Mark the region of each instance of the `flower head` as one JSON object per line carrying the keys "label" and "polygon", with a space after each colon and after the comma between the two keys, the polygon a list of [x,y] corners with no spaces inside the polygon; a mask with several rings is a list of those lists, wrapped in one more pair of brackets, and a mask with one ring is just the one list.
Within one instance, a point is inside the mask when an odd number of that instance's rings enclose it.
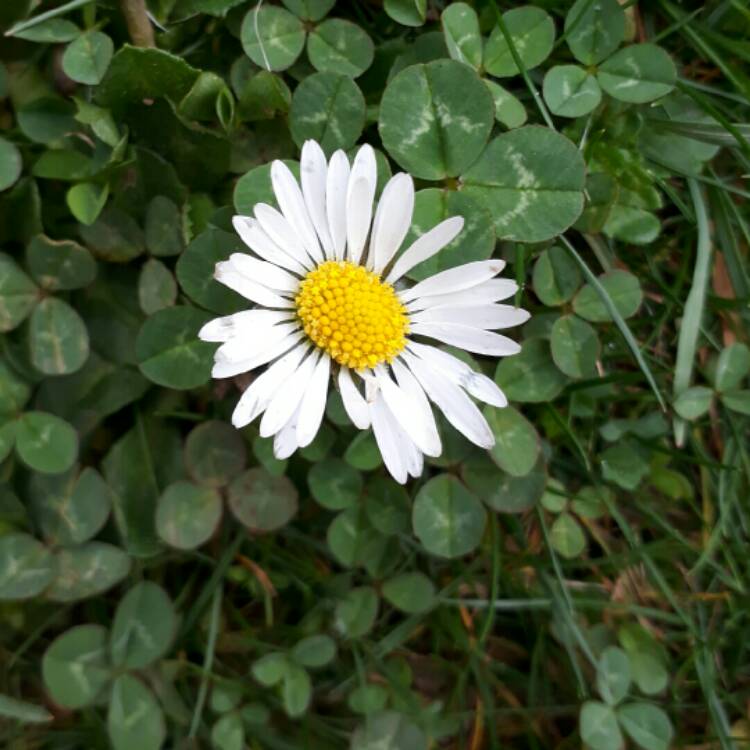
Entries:
{"label": "flower head", "polygon": [[255,205],[253,217],[235,216],[234,227],[253,254],[236,253],[216,266],[216,278],[255,304],[254,308],[210,321],[200,332],[200,339],[221,343],[215,354],[214,377],[222,378],[265,367],[244,392],[231,418],[238,429],[261,415],[260,435],[274,438],[274,455],[284,459],[313,440],[323,419],[330,378],[336,380],[347,415],[358,429],[372,428],[387,469],[398,482],[421,475],[424,455],[439,456],[442,446],[431,405],[436,406],[459,432],[483,449],[493,447],[494,435],[472,398],[502,408],[508,401],[494,381],[447,352],[419,339],[431,339],[475,353],[498,357],[516,354],[520,347],[512,340],[493,331],[525,323],[527,311],[499,302],[514,295],[518,286],[511,280],[495,278],[506,264],[498,259],[468,263],[436,274],[410,287],[404,283],[405,274],[449,244],[461,231],[464,219],[453,216],[426,232],[396,257],[409,229],[414,205],[414,187],[410,175],[401,172],[387,181],[373,216],[377,171],[373,148],[363,145],[351,165],[344,151],[335,152],[328,163],[319,144],[310,140],[303,145],[300,164],[301,188],[284,162],[274,161],[270,172],[280,211],[266,204]]}

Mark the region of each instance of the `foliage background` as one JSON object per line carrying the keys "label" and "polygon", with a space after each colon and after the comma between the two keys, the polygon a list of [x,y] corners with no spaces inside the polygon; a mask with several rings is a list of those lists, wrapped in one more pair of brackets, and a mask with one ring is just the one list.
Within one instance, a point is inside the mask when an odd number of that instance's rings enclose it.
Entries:
{"label": "foliage background", "polygon": [[[748,217],[748,9],[740,0],[699,3],[540,0],[528,6],[410,0],[287,0],[259,5],[243,0],[148,0],[96,1],[4,0],[0,10],[0,375],[0,741],[8,748],[322,748],[387,749],[515,747],[740,747],[748,736],[748,414]],[[520,333],[523,353],[498,365],[479,363],[506,391],[514,407],[488,413],[499,446],[488,455],[442,425],[446,453],[405,489],[388,479],[370,435],[356,433],[333,395],[320,437],[289,461],[277,461],[253,425],[237,434],[227,421],[245,379],[210,382],[212,347],[194,338],[205,319],[241,308],[243,301],[211,280],[213,264],[240,247],[229,218],[271,197],[267,162],[282,157],[295,169],[301,143],[312,136],[330,152],[366,141],[378,148],[381,178],[400,168],[415,174],[418,190],[413,237],[449,214],[465,215],[467,229],[440,259],[413,277],[495,253],[523,287],[518,302],[535,314]]]}

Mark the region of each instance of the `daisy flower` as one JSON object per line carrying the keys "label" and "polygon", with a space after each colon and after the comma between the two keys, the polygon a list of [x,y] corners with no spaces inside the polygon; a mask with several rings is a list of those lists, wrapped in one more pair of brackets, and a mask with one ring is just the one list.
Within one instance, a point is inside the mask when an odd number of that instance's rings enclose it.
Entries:
{"label": "daisy flower", "polygon": [[373,213],[377,174],[374,150],[362,145],[351,165],[344,151],[335,152],[328,163],[318,142],[305,142],[300,161],[301,187],[283,161],[274,161],[271,168],[272,185],[280,210],[261,202],[254,207],[254,217],[234,216],[233,226],[253,254],[235,253],[216,266],[215,278],[253,303],[253,308],[207,322],[198,335],[202,340],[221,343],[215,354],[214,378],[228,378],[266,366],[246,389],[233,412],[232,423],[240,429],[261,415],[260,436],[274,438],[274,453],[280,460],[312,442],[322,422],[330,380],[336,381],[347,414],[357,429],[372,429],[387,469],[400,484],[422,473],[424,456],[440,456],[441,441],[432,408],[433,404],[466,439],[487,450],[495,444],[493,432],[472,398],[502,408],[508,401],[495,382],[451,354],[422,340],[430,339],[482,355],[509,356],[521,350],[516,342],[493,331],[521,324],[530,316],[525,310],[497,302],[514,296],[518,287],[513,280],[496,278],[506,263],[496,259],[472,262],[441,272],[411,286],[404,275],[448,245],[462,230],[463,218],[451,217],[429,230],[398,255],[412,222],[414,188],[411,176],[399,172],[388,181]]}

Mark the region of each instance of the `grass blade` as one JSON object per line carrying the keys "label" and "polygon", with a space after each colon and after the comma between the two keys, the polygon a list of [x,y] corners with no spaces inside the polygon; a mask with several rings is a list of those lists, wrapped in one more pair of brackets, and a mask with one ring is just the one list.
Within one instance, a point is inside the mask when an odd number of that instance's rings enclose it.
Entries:
{"label": "grass blade", "polygon": [[218,633],[223,595],[223,585],[219,584],[214,590],[210,616],[209,628],[203,667],[203,673],[189,732],[188,737],[193,738],[197,734],[208,691],[208,682],[213,662]]}
{"label": "grass blade", "polygon": [[602,301],[626,342],[655,395],[662,410],[666,410],[666,403],[660,391],[652,372],[641,351],[639,345],[625,321],[615,306],[610,296],[572,244],[565,236],[561,234],[560,239],[581,269],[584,276],[599,295]]}
{"label": "grass blade", "polygon": [[71,0],[69,2],[16,24],[5,32],[4,36],[11,37],[48,20],[58,17],[78,8],[82,7],[92,2],[94,0]]}
{"label": "grass blade", "polygon": [[[691,178],[687,181],[695,212],[698,232],[696,261],[691,288],[687,298],[679,334],[673,385],[673,394],[675,398],[688,388],[691,381],[710,274],[711,251],[709,221],[707,207],[701,190],[696,180]],[[678,446],[682,446],[685,440],[686,424],[681,418],[675,418],[673,424],[675,441]]]}

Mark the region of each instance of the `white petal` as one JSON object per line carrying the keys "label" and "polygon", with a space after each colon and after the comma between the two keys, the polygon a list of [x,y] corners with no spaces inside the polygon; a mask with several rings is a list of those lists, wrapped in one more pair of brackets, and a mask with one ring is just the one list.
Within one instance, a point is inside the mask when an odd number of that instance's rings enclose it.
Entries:
{"label": "white petal", "polygon": [[444,343],[475,353],[496,356],[511,356],[519,353],[521,349],[520,345],[508,337],[488,331],[463,325],[448,323],[413,323],[410,327],[410,334],[424,336],[436,339]]}
{"label": "white petal", "polygon": [[301,401],[309,384],[310,378],[320,356],[316,349],[304,360],[292,376],[288,379],[283,388],[278,391],[267,407],[260,424],[260,437],[268,437],[279,431],[291,417]]}
{"label": "white petal", "polygon": [[434,346],[409,341],[407,350],[416,355],[421,359],[425,360],[431,365],[439,369],[452,380],[461,386],[463,380],[472,370],[468,364],[453,355]]}
{"label": "white petal", "polygon": [[365,179],[358,179],[354,185],[350,187],[347,205],[347,259],[356,264],[360,264],[369,231],[372,212],[372,205],[368,198],[370,188]]}
{"label": "white petal", "polygon": [[358,151],[354,160],[348,182],[346,203],[347,209],[347,229],[348,257],[355,263],[360,261],[370,226],[377,179],[377,168],[375,154],[371,146],[365,144]]}
{"label": "white petal", "polygon": [[423,455],[413,443],[409,452],[407,455],[407,470],[412,477],[417,478],[421,476],[424,466],[424,460]]}
{"label": "white petal", "polygon": [[482,261],[476,261],[442,271],[420,282],[413,287],[401,293],[402,300],[406,301],[422,297],[460,291],[474,287],[490,279],[500,273],[505,266],[505,262],[497,259]]}
{"label": "white petal", "polygon": [[297,424],[300,407],[298,406],[293,414],[282,428],[275,434],[274,439],[273,448],[274,456],[279,460],[284,460],[290,457],[294,453],[298,446],[297,441]]}
{"label": "white petal", "polygon": [[243,274],[236,270],[234,266],[227,260],[216,264],[214,276],[216,280],[230,288],[249,300],[264,307],[277,308],[291,308],[295,305],[291,300],[277,293],[258,283],[251,281]]}
{"label": "white petal", "polygon": [[277,265],[263,261],[258,260],[247,254],[241,253],[233,253],[229,259],[234,268],[250,280],[276,291],[294,293],[298,290],[300,279]]}
{"label": "white petal", "polygon": [[275,160],[271,167],[271,178],[275,196],[283,214],[302,242],[308,254],[317,262],[323,261],[323,255],[299,185],[288,167],[281,160]]}
{"label": "white petal", "polygon": [[392,284],[417,265],[433,256],[453,241],[463,228],[464,222],[463,217],[452,217],[445,220],[419,237],[400,255],[385,280]]}
{"label": "white petal", "polygon": [[367,429],[370,425],[370,418],[367,403],[357,387],[354,383],[349,369],[345,367],[341,367],[339,371],[338,382],[340,392],[345,410],[350,419],[355,426],[360,429]]}
{"label": "white petal", "polygon": [[422,452],[430,456],[439,456],[442,448],[440,439],[432,413],[428,406],[427,412],[423,411],[419,402],[409,398],[406,392],[393,381],[383,367],[378,367],[375,371],[377,383],[388,406],[399,425]]}
{"label": "white petal", "polygon": [[406,352],[401,355],[430,398],[443,413],[450,423],[470,441],[483,448],[490,449],[495,443],[494,436],[486,420],[477,407],[460,387],[447,378],[438,369]]}
{"label": "white petal", "polygon": [[282,214],[274,208],[266,204],[260,203],[254,207],[255,215],[263,230],[280,249],[290,256],[307,269],[312,268],[314,264],[307,252],[300,237]]}
{"label": "white petal", "polygon": [[250,360],[246,360],[240,363],[220,362],[214,362],[211,374],[213,379],[221,379],[234,377],[240,374],[247,372],[255,368],[250,364]]}
{"label": "white petal", "polygon": [[433,426],[440,442],[439,433],[429,401],[422,387],[406,365],[398,359],[395,359],[391,365],[397,381],[402,390],[406,393],[408,399],[414,403],[415,408],[418,408],[424,415],[424,419],[429,420]]}
{"label": "white petal", "polygon": [[255,379],[245,391],[238,402],[232,416],[232,423],[235,428],[239,429],[249,424],[263,411],[274,396],[296,369],[309,347],[306,341],[293,349],[273,363],[268,369]]}
{"label": "white petal", "polygon": [[251,331],[256,326],[269,326],[289,319],[295,314],[291,311],[278,310],[252,309],[254,310],[244,310],[234,314],[213,319],[207,323],[200,329],[198,336],[201,340],[211,342],[225,342],[243,332]]}
{"label": "white petal", "polygon": [[406,481],[409,473],[407,468],[406,453],[403,449],[404,438],[398,433],[402,432],[390,414],[382,395],[378,393],[369,408],[374,436],[386,467],[395,480],[403,485]]}
{"label": "white petal", "polygon": [[325,257],[329,259],[334,257],[333,246],[326,211],[326,202],[327,166],[325,154],[319,144],[313,140],[308,140],[303,144],[300,162],[300,172],[302,192],[307,209],[315,229],[322,245]]}
{"label": "white petal", "polygon": [[448,306],[452,307],[465,306],[473,306],[491,303],[511,297],[518,291],[518,286],[515,281],[508,279],[492,279],[477,286],[463,291],[432,296],[420,297],[408,303],[407,308],[408,312],[436,307]]}
{"label": "white petal", "polygon": [[236,362],[215,362],[212,371],[212,378],[223,378],[232,377],[242,373],[250,371],[275,359],[289,350],[292,346],[300,341],[304,336],[303,332],[297,331],[288,335],[283,339],[263,350],[250,356],[244,360]]}
{"label": "white petal", "polygon": [[301,402],[297,426],[297,440],[299,447],[305,447],[310,444],[318,432],[324,413],[326,404],[330,371],[330,358],[327,354],[323,353],[313,373],[304,396]]}
{"label": "white petal", "polygon": [[265,261],[281,267],[303,276],[307,269],[297,260],[290,256],[277,246],[263,230],[258,221],[253,217],[234,216],[232,220],[235,229],[245,244]]}
{"label": "white petal", "polygon": [[405,461],[408,474],[415,478],[420,476],[423,470],[424,462],[423,454],[399,423],[395,416],[386,403],[386,417],[390,421],[393,432],[396,435],[399,447]]}
{"label": "white petal", "polygon": [[355,156],[352,167],[349,184],[350,186],[360,178],[365,179],[371,187],[371,194],[370,204],[372,205],[374,198],[377,180],[377,165],[375,153],[372,147],[368,144],[364,144],[360,148]]}
{"label": "white petal", "polygon": [[216,351],[214,355],[216,362],[238,362],[246,360],[255,353],[261,352],[272,346],[290,334],[300,330],[298,322],[293,320],[292,322],[273,325],[259,325],[248,331],[244,331],[224,342]]}
{"label": "white petal", "polygon": [[364,370],[359,373],[361,376],[365,384],[365,399],[368,405],[372,403],[379,392],[376,379],[371,371]]}
{"label": "white petal", "polygon": [[408,347],[410,351],[437,368],[452,381],[466,390],[475,398],[486,403],[499,407],[507,406],[507,399],[505,395],[495,382],[482,373],[474,371],[470,366],[453,355],[435,347],[414,342],[410,342]]}
{"label": "white petal", "polygon": [[530,313],[523,309],[508,305],[482,305],[466,306],[442,306],[421,311],[410,315],[410,322],[415,323],[429,322],[444,323],[452,323],[489,330],[502,329],[524,324],[530,317]]}
{"label": "white petal", "polygon": [[479,400],[490,405],[500,408],[505,408],[508,404],[508,400],[504,393],[492,379],[482,373],[472,372],[464,386],[470,395]]}
{"label": "white petal", "polygon": [[407,173],[399,173],[390,179],[384,189],[378,204],[372,230],[368,259],[368,267],[380,274],[390,262],[400,247],[411,225],[414,203],[414,188],[412,179]]}
{"label": "white petal", "polygon": [[[379,444],[380,452],[395,444],[401,461],[405,466],[407,473],[415,477],[421,475],[424,463],[423,454],[397,420],[384,397],[373,370],[361,372],[366,388],[366,399],[373,424],[373,432],[378,430],[374,424],[373,408],[379,411],[381,421],[380,426],[382,440]],[[388,463],[384,455],[384,461]],[[393,460],[392,456],[389,460]]]}
{"label": "white petal", "polygon": [[412,477],[417,478],[421,476],[424,466],[424,459],[423,455],[416,446],[417,445],[411,444],[411,449],[407,457],[407,470]]}
{"label": "white petal", "polygon": [[350,171],[350,166],[347,156],[341,149],[333,154],[329,163],[326,182],[326,211],[329,229],[334,250],[334,259],[343,260],[345,255],[347,228],[347,193]]}

